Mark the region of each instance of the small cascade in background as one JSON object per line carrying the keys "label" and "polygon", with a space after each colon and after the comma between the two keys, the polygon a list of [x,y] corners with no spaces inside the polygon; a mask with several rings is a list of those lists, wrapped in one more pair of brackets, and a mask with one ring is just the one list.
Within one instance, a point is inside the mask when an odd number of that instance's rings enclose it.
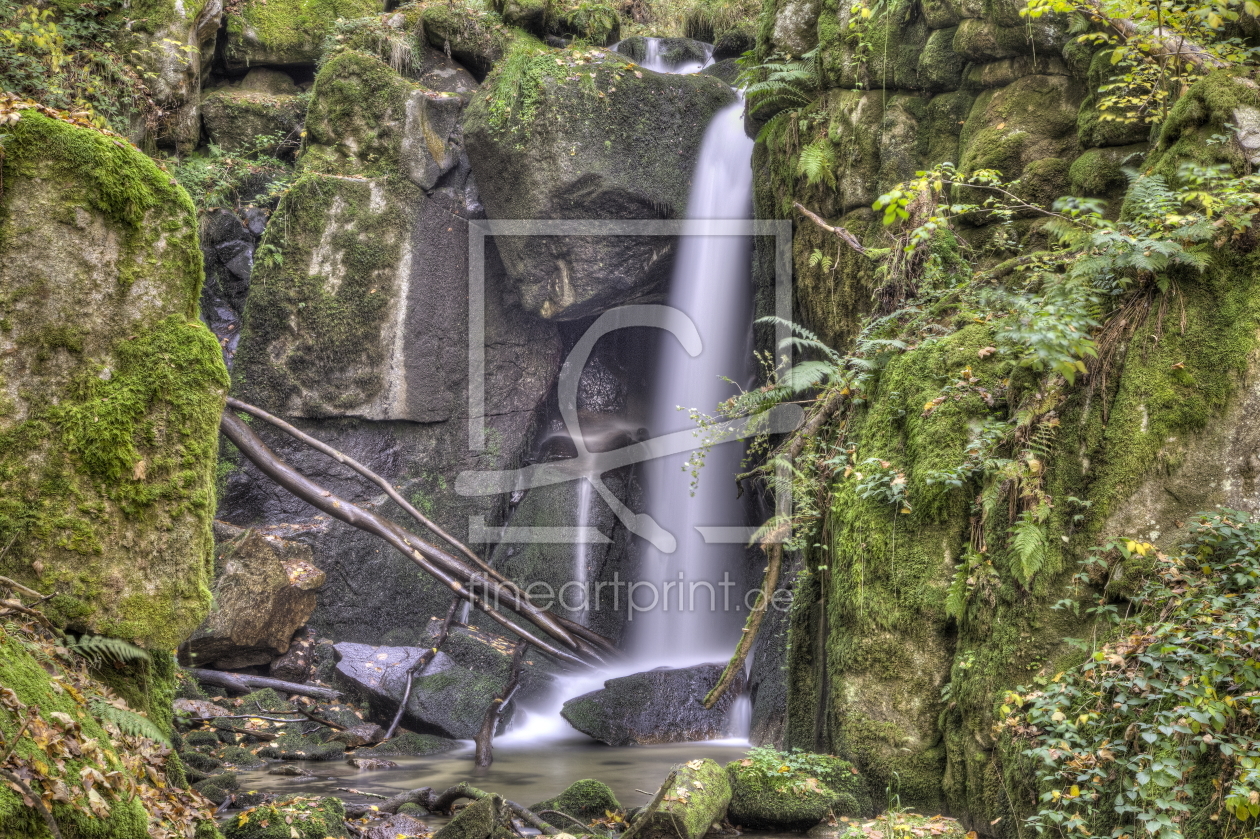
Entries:
{"label": "small cascade in background", "polygon": [[[704,235],[704,219],[749,219],[752,208],[752,141],[743,130],[742,101],[718,112],[707,130],[694,173],[687,215],[692,234],[681,237],[670,290],[669,305],[686,313],[696,323],[703,350],[692,359],[673,336],[663,333],[651,407],[650,431],[653,437],[695,427],[685,407],[711,414],[738,389],[728,379],[743,382],[748,375],[752,302],[750,281],[751,243],[746,237]],[[646,479],[648,513],[678,541],[672,554],[646,546],[640,579],[656,586],[663,593],[657,608],[636,614],[630,629],[632,655],[644,668],[725,660],[733,649],[745,617],[740,573],[743,545],[707,542],[705,529],[745,526],[745,509],[737,499],[732,478],[738,473],[743,452],[739,444],[725,443],[709,451],[694,487],[687,453],[651,462]]]}
{"label": "small cascade in background", "polygon": [[678,74],[688,74],[697,72],[713,63],[714,46],[689,39],[635,36],[616,43],[610,49],[625,56],[646,69],[661,73]]}

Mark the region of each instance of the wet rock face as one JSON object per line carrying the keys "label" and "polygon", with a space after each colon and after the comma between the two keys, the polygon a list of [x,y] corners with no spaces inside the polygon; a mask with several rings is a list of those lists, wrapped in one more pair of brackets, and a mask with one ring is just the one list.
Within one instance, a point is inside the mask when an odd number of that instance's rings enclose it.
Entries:
{"label": "wet rock face", "polygon": [[692,667],[675,669],[663,668],[608,680],[603,688],[572,699],[564,704],[561,714],[574,727],[595,739],[613,746],[642,745],[712,739],[728,735],[728,711],[744,686],[742,674],[712,709],[705,709],[702,704],[704,697],[716,684],[724,668],[723,664],[704,664]]}
{"label": "wet rock face", "polygon": [[181,648],[181,657],[186,663],[223,669],[232,669],[268,663],[278,655],[286,653],[296,630],[304,624],[315,608],[318,588],[324,583],[325,574],[311,563],[311,548],[294,542],[265,537],[253,531],[245,531],[219,547],[215,605],[207,619]]}
{"label": "wet rock face", "polygon": [[206,275],[201,293],[200,314],[221,344],[225,361],[230,367],[239,343],[241,322],[253,267],[253,256],[267,220],[265,212],[255,208],[247,209],[240,218],[230,210],[219,208],[204,214],[201,223],[201,245]]}
{"label": "wet rock face", "polygon": [[[555,220],[680,219],[685,212],[690,178],[703,135],[713,113],[735,99],[730,87],[713,77],[664,75],[641,69],[620,55],[572,50],[561,54],[517,52],[505,60],[527,73],[528,99],[509,113],[496,103],[517,99],[505,76],[492,78],[470,104],[465,125],[465,143],[489,217],[496,219]],[[673,247],[669,237],[500,236],[495,242],[525,308],[546,319],[569,320],[595,315],[615,305],[659,296],[669,272]],[[593,85],[567,83],[565,72],[593,76]],[[557,59],[571,68],[557,68]]]}

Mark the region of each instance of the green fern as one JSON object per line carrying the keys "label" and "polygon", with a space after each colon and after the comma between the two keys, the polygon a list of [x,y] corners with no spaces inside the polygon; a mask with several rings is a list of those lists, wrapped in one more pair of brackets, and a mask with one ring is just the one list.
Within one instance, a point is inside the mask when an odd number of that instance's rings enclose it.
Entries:
{"label": "green fern", "polygon": [[169,745],[169,738],[152,720],[138,713],[118,707],[102,699],[90,699],[89,709],[93,716],[102,723],[112,723],[124,734],[128,736],[146,738]]}
{"label": "green fern", "polygon": [[1014,574],[1022,586],[1029,588],[1034,577],[1044,566],[1048,557],[1049,541],[1043,524],[1049,513],[1048,505],[1042,504],[1032,510],[1024,511],[1010,529]]}
{"label": "green fern", "polygon": [[152,660],[150,654],[141,648],[124,640],[102,636],[84,635],[73,641],[72,636],[67,636],[67,649],[86,659],[94,666],[99,666],[108,661],[117,664],[127,664],[139,662],[147,663]]}
{"label": "green fern", "polygon": [[836,186],[835,170],[837,165],[833,144],[827,138],[823,137],[804,147],[801,151],[798,161],[797,174],[805,177],[808,184],[812,186],[821,182],[832,188]]}
{"label": "green fern", "polygon": [[814,48],[797,60],[787,59],[771,60],[743,72],[736,83],[746,85],[745,94],[750,112],[763,114],[763,118],[770,112],[803,107],[812,103],[821,89],[820,69],[817,58],[818,49]]}

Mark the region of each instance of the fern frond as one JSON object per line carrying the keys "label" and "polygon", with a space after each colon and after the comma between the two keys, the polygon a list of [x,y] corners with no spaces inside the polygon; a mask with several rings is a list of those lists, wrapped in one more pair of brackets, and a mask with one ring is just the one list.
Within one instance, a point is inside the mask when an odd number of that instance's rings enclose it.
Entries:
{"label": "fern frond", "polygon": [[153,721],[139,713],[122,708],[100,699],[91,699],[89,703],[89,711],[102,723],[112,723],[125,735],[150,739],[170,746],[169,738]]}
{"label": "fern frond", "polygon": [[836,184],[835,170],[837,166],[833,144],[825,137],[819,139],[802,149],[798,160],[797,171],[798,176],[804,176],[808,184],[812,186],[822,182],[829,186],[834,188]]}
{"label": "fern frond", "polygon": [[137,662],[149,662],[151,658],[148,652],[137,646],[121,639],[83,634],[78,640],[67,644],[68,649],[90,661],[93,665],[98,666],[107,661],[119,664],[127,664]]}

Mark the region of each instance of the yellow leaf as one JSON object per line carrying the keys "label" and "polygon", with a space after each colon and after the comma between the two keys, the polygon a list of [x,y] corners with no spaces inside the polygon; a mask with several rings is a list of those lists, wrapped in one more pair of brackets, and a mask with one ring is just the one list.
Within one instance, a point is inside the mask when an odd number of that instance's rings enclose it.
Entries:
{"label": "yellow leaf", "polygon": [[1074,798],[1079,797],[1081,793],[1080,789],[1078,785],[1072,785],[1069,791],[1069,795]]}

